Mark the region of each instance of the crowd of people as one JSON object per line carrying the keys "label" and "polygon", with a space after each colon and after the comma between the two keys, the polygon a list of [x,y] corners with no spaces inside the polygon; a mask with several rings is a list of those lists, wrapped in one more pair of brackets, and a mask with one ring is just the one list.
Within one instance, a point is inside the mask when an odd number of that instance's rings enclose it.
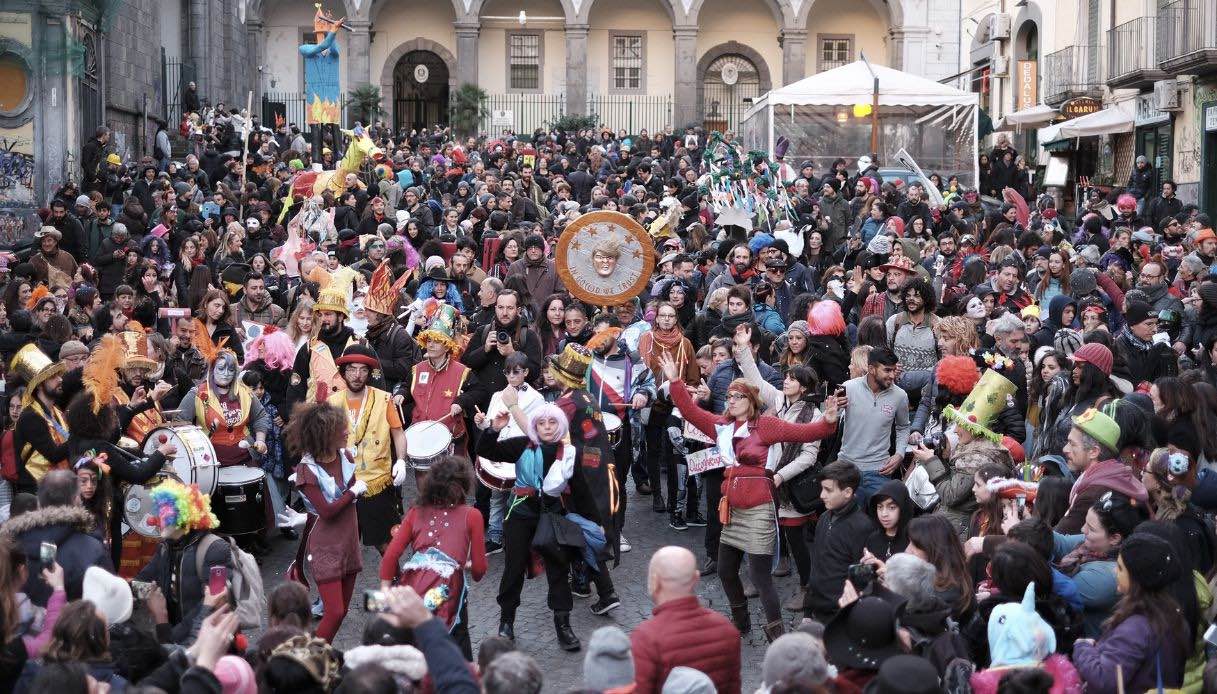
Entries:
{"label": "crowd of people", "polygon": [[[1098,193],[1071,219],[1050,195],[1033,196],[1022,156],[1001,136],[975,187],[954,177],[883,180],[878,156],[796,163],[746,152],[732,133],[588,130],[460,139],[444,128],[398,134],[378,123],[311,144],[294,125],[272,130],[223,105],[188,117],[189,155],[122,161],[103,126],[82,154],[83,177],[50,199],[31,247],[0,253],[0,353],[5,369],[0,446],[0,686],[4,691],[162,689],[167,692],[541,692],[547,654],[515,649],[516,614],[550,610],[558,647],[585,652],[584,689],[607,692],[738,692],[742,687],[740,638],[764,637],[763,692],[1030,692],[1217,691],[1213,636],[1217,492],[1217,235],[1206,212],[1174,200],[1174,185]],[[557,253],[562,234],[593,211],[616,212],[653,247],[654,270],[639,294],[600,303],[579,300]],[[605,617],[621,606],[612,572],[630,547],[626,503],[648,505],[672,540],[648,560],[653,615],[628,633],[608,622],[583,642],[569,620],[577,605]],[[471,644],[468,599],[497,561],[497,635]],[[372,549],[381,590],[367,592],[359,647],[333,646]],[[257,564],[274,543],[289,543],[297,555],[286,579],[264,588]],[[605,275],[627,259],[616,242],[598,244],[589,256]],[[698,580],[718,575],[727,614],[700,604]],[[545,574],[546,606],[520,604],[525,580]],[[701,558],[678,541],[689,527],[705,527]],[[783,596],[772,579],[794,575],[800,588]],[[743,196],[719,194],[727,178]]]}

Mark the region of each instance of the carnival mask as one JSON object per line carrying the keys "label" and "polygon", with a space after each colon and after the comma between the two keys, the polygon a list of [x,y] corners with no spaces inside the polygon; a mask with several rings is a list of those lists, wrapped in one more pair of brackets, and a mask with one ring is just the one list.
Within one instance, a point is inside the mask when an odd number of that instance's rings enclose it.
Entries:
{"label": "carnival mask", "polygon": [[236,357],[228,354],[222,354],[217,360],[213,368],[213,378],[217,386],[226,388],[231,386],[237,375]]}

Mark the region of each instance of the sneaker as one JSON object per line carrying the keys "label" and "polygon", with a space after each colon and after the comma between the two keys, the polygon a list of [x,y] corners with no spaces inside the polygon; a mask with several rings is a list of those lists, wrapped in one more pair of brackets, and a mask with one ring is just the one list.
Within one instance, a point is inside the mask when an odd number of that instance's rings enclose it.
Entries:
{"label": "sneaker", "polygon": [[679,513],[670,515],[669,527],[677,531],[684,531],[688,529],[688,525],[682,516]]}
{"label": "sneaker", "polygon": [[686,520],[687,525],[691,527],[706,527],[707,523],[705,518],[699,513],[695,513],[688,516]]}
{"label": "sneaker", "polygon": [[619,537],[619,546],[620,552],[625,553],[631,551],[632,547],[624,535],[622,533]]}
{"label": "sneaker", "polygon": [[486,554],[487,556],[503,552],[503,546],[501,543],[490,540],[486,540],[485,544]]}
{"label": "sneaker", "polygon": [[581,598],[589,598],[591,595],[590,585],[588,581],[583,581],[581,582],[573,578],[570,581],[570,590],[573,596]]}
{"label": "sneaker", "polygon": [[612,610],[620,606],[622,601],[613,593],[606,597],[602,597],[595,603],[590,606],[592,613],[598,615],[605,615]]}
{"label": "sneaker", "polygon": [[321,619],[324,615],[323,603],[320,598],[316,598],[312,604],[311,608],[312,616],[316,619]]}
{"label": "sneaker", "polygon": [[704,563],[700,571],[701,576],[707,576],[717,574],[717,561],[712,558],[708,558]]}

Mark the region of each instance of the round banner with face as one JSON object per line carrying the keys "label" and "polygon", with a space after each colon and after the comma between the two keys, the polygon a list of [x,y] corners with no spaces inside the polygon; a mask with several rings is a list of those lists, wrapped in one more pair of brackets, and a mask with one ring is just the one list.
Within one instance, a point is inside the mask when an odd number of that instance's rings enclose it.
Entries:
{"label": "round banner with face", "polygon": [[645,229],[630,216],[617,212],[601,211],[585,214],[566,227],[559,239],[556,252],[556,264],[559,275],[572,295],[589,304],[601,306],[617,305],[639,295],[645,287],[654,269],[655,259],[654,247]]}

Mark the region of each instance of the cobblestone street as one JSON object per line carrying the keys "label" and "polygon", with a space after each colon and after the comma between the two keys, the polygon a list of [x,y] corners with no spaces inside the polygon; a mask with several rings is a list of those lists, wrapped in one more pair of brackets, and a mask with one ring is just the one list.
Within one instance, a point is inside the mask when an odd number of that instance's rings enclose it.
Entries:
{"label": "cobblestone street", "polygon": [[[595,629],[606,624],[617,624],[627,632],[651,615],[651,602],[646,589],[647,564],[654,551],[665,544],[685,546],[694,552],[700,565],[704,558],[704,528],[692,528],[680,533],[668,527],[667,515],[650,511],[650,498],[638,495],[631,482],[625,533],[633,549],[622,555],[620,566],[613,570],[613,580],[623,605],[604,617],[593,615],[588,608],[596,598],[576,598],[571,625],[585,646],[579,653],[565,653],[557,645],[550,611],[545,607],[546,583],[540,578],[527,581],[515,625],[519,648],[535,657],[545,673],[545,692],[562,692],[582,686],[582,664],[588,640]],[[481,640],[496,633],[499,615],[496,596],[503,563],[503,554],[489,556],[489,571],[482,581],[470,586],[470,629],[475,657]],[[364,572],[357,585],[349,613],[336,640],[336,644],[343,649],[357,645],[367,617],[362,608],[362,590],[377,586],[376,572],[380,559],[374,549],[364,548]],[[760,672],[766,644],[760,627],[764,622],[758,600],[750,600],[753,632],[742,641],[742,672],[744,691],[750,692],[760,685]],[[263,572],[267,592],[282,581],[295,549],[294,541],[272,540],[273,552],[264,559]],[[702,578],[697,591],[703,604],[726,614],[727,604],[716,575]],[[784,601],[797,587],[797,575],[774,580]],[[413,489],[408,487],[407,498],[413,498]],[[787,623],[795,614],[786,612]]]}

